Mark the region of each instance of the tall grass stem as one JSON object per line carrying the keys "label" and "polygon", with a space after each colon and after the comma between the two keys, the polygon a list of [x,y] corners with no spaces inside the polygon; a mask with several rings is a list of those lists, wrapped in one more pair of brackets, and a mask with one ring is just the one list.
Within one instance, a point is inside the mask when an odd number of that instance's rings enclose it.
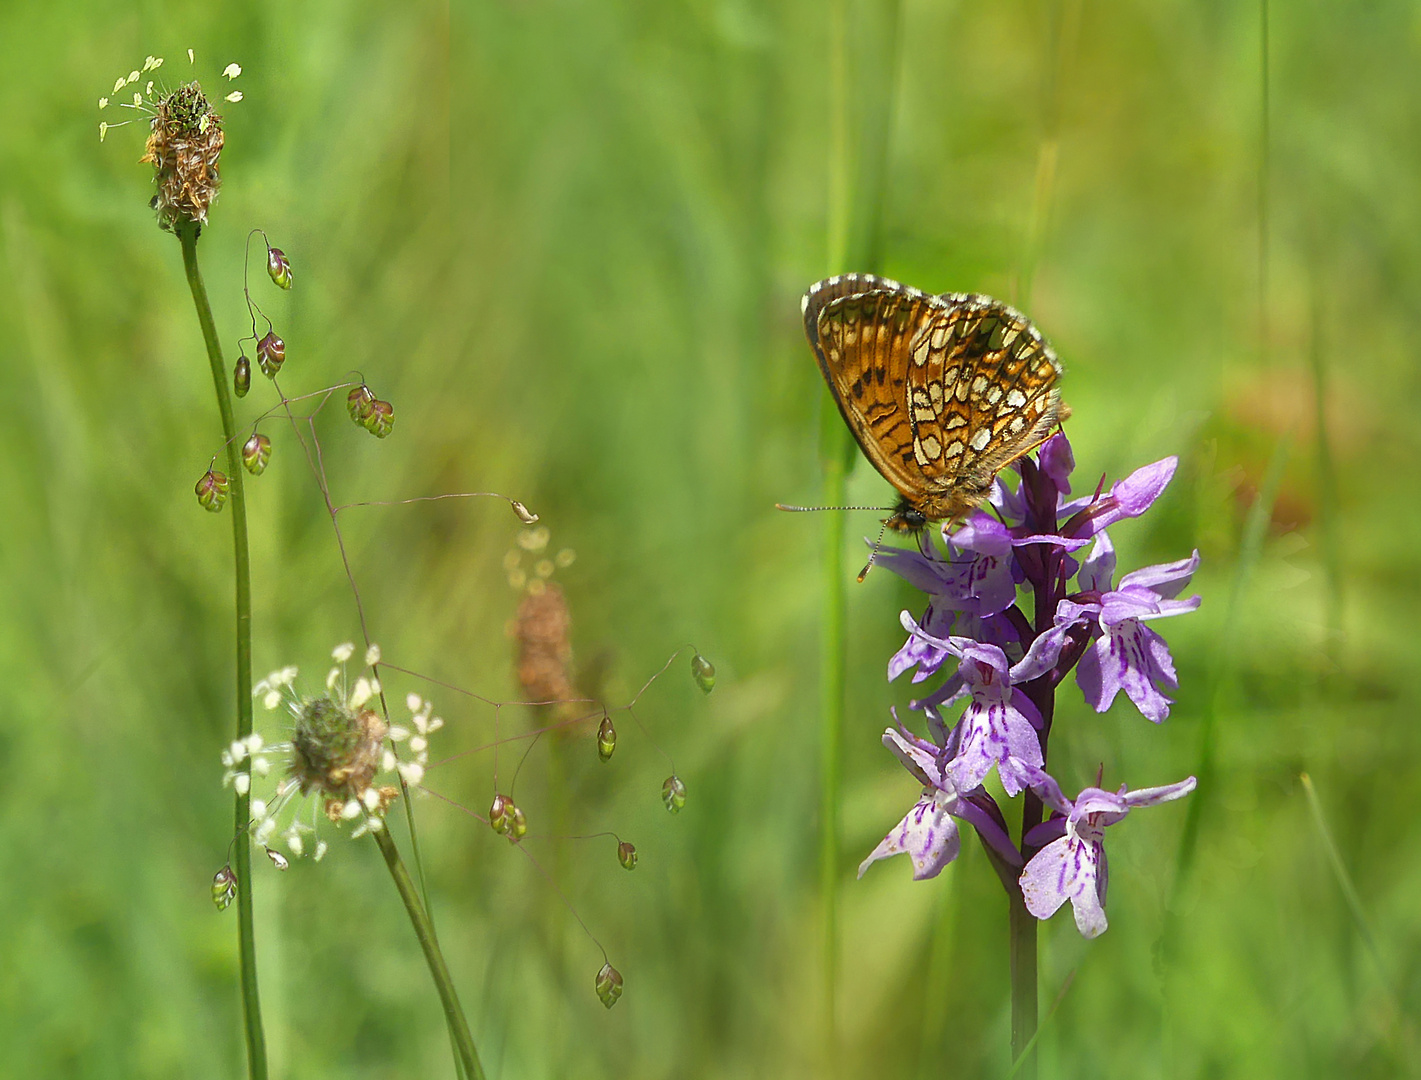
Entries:
{"label": "tall grass stem", "polygon": [[[242,465],[226,369],[204,283],[197,260],[198,223],[185,221],[177,226],[185,272],[196,309],[210,363],[226,447],[230,513],[233,525],[236,626],[236,672],[237,740],[245,739],[253,730],[250,563]],[[240,980],[250,1080],[265,1080],[268,1074],[256,965],[250,850],[246,829],[250,821],[250,793],[236,794],[234,815],[237,894]]]}
{"label": "tall grass stem", "polygon": [[419,893],[388,830],[383,828],[372,832],[407,911],[439,994],[447,1025],[455,1044],[460,1067],[470,1080],[485,1080],[485,1075],[480,1062],[454,985],[436,938],[432,924],[421,901]]}

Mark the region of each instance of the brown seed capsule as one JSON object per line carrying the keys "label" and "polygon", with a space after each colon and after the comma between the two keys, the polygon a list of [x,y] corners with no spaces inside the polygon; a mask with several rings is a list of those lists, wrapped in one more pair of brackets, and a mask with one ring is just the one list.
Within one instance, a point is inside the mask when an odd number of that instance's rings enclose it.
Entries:
{"label": "brown seed capsule", "polygon": [[620,842],[617,851],[619,861],[624,868],[630,871],[634,869],[637,863],[638,856],[634,845],[629,842]]}
{"label": "brown seed capsule", "polygon": [[230,485],[229,477],[218,471],[210,470],[196,483],[195,490],[200,505],[212,512],[220,512],[227,498]]}
{"label": "brown seed capsule", "polygon": [[234,371],[234,394],[239,398],[244,398],[250,389],[251,377],[251,367],[250,360],[244,355],[240,355],[235,364]]}
{"label": "brown seed capsule", "polygon": [[608,963],[604,963],[603,967],[598,972],[595,981],[595,990],[600,1001],[609,1009],[615,1004],[622,994],[623,986],[623,979],[620,973]]}
{"label": "brown seed capsule", "polygon": [[285,360],[285,342],[270,331],[258,342],[256,350],[258,364],[262,372],[269,378],[274,378],[279,371]]}
{"label": "brown seed capsule", "polygon": [[668,811],[674,814],[679,812],[684,807],[686,800],[686,788],[683,782],[673,773],[664,783],[662,793],[663,801]]}
{"label": "brown seed capsule", "polygon": [[715,667],[697,651],[693,656],[691,662],[691,672],[696,683],[704,693],[709,694],[715,685]]}
{"label": "brown seed capsule", "polygon": [[269,246],[267,267],[269,275],[275,284],[281,288],[289,290],[292,285],[292,273],[289,261],[281,249]]}
{"label": "brown seed capsule", "polygon": [[604,717],[599,727],[597,742],[597,750],[600,761],[606,762],[610,760],[615,750],[617,736],[615,728],[610,717]]}
{"label": "brown seed capsule", "polygon": [[269,438],[259,432],[251,436],[243,446],[241,454],[244,466],[252,475],[260,475],[266,468],[272,454],[272,445]]}

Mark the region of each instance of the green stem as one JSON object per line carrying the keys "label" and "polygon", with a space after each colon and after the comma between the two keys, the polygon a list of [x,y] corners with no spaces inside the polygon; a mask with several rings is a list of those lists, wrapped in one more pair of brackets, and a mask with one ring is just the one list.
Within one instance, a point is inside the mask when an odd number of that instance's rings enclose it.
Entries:
{"label": "green stem", "polygon": [[1037,1068],[1034,1046],[1038,1023],[1037,946],[1038,920],[1026,910],[1019,887],[1010,894],[1009,916],[1011,1003],[1011,1051],[1013,1061],[1017,1063],[1015,1074],[1025,1080],[1035,1080]]}
{"label": "green stem", "polygon": [[[235,420],[227,382],[227,373],[208,298],[197,260],[198,223],[184,221],[176,229],[181,244],[184,267],[200,323],[210,363],[226,446],[230,510],[233,524],[236,625],[236,677],[237,739],[245,739],[253,730],[250,563],[244,491]],[[268,1074],[256,968],[254,924],[250,877],[250,846],[246,839],[250,815],[250,792],[236,795],[234,818],[239,841],[235,846],[235,871],[237,880],[240,974],[249,1075],[254,1080],[265,1080]]]}
{"label": "green stem", "polygon": [[432,925],[413,882],[387,829],[382,828],[372,833],[381,851],[396,887],[407,910],[412,925],[418,938],[440,997],[448,1027],[454,1039],[460,1063],[469,1080],[485,1080],[485,1075],[478,1058],[467,1023],[448,969],[438,945]]}

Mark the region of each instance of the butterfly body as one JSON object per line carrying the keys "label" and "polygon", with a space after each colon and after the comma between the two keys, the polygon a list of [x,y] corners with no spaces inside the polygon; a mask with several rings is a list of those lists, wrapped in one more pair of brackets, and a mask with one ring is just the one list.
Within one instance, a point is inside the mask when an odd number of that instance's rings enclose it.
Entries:
{"label": "butterfly body", "polygon": [[806,334],[841,414],[865,455],[901,495],[888,527],[914,533],[932,522],[961,520],[985,499],[999,470],[1044,441],[1067,412],[1059,397],[1060,362],[1035,327],[1015,309],[978,293],[933,295],[872,275],[849,274],[823,280],[810,288],[802,302]]}

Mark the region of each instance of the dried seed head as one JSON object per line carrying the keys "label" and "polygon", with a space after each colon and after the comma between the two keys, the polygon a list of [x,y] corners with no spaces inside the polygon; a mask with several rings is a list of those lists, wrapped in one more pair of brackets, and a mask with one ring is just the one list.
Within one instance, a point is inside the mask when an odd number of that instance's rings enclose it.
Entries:
{"label": "dried seed head", "polygon": [[258,343],[256,348],[258,364],[264,374],[269,378],[275,378],[285,360],[285,347],[284,340],[269,331]]}
{"label": "dried seed head", "polygon": [[597,738],[597,750],[600,761],[606,762],[610,760],[615,750],[617,736],[615,728],[609,716],[604,716],[599,727]]}
{"label": "dried seed head", "polygon": [[683,782],[673,773],[666,780],[663,785],[662,795],[663,801],[668,811],[674,814],[679,812],[684,807],[686,800],[686,788]]}
{"label": "dried seed head", "polygon": [[696,683],[703,692],[708,694],[712,691],[715,681],[715,667],[700,654],[696,651],[691,660],[691,672]]}
{"label": "dried seed head", "polygon": [[220,512],[226,501],[231,481],[226,475],[218,471],[210,469],[196,484],[195,492],[199,502],[204,508],[212,512]]}
{"label": "dried seed head", "polygon": [[288,291],[292,285],[292,273],[289,261],[282,250],[271,246],[268,250],[268,258],[267,269],[270,277],[277,286]]}
{"label": "dried seed head", "polygon": [[234,367],[234,394],[239,398],[244,398],[250,389],[251,377],[251,366],[250,361],[244,354],[239,356]]}
{"label": "dried seed head", "polygon": [[638,856],[634,845],[629,842],[624,841],[619,843],[617,851],[618,860],[623,867],[629,871],[634,869],[637,863]]}
{"label": "dried seed head", "polygon": [[245,468],[254,475],[259,475],[267,468],[272,452],[272,445],[270,439],[262,433],[255,433],[247,440],[242,449],[242,459]]}
{"label": "dried seed head", "polygon": [[237,878],[230,865],[224,865],[214,876],[212,884],[212,899],[219,910],[225,910],[236,896],[237,888]]}
{"label": "dried seed head", "polygon": [[179,223],[189,221],[206,224],[209,207],[216,199],[220,186],[218,161],[224,142],[221,116],[213,110],[198,84],[192,81],[156,101],[144,156],[139,160],[154,165],[156,193],[152,203],[161,227],[171,230]]}
{"label": "dried seed head", "polygon": [[571,617],[563,592],[554,583],[537,594],[530,593],[520,602],[513,626],[513,635],[517,644],[516,671],[518,680],[528,700],[539,702],[564,701],[578,696],[570,676],[572,653],[570,638]]}
{"label": "dried seed head", "polygon": [[615,1004],[622,994],[623,986],[623,979],[620,973],[608,963],[604,964],[597,974],[594,986],[599,999],[608,1010]]}

